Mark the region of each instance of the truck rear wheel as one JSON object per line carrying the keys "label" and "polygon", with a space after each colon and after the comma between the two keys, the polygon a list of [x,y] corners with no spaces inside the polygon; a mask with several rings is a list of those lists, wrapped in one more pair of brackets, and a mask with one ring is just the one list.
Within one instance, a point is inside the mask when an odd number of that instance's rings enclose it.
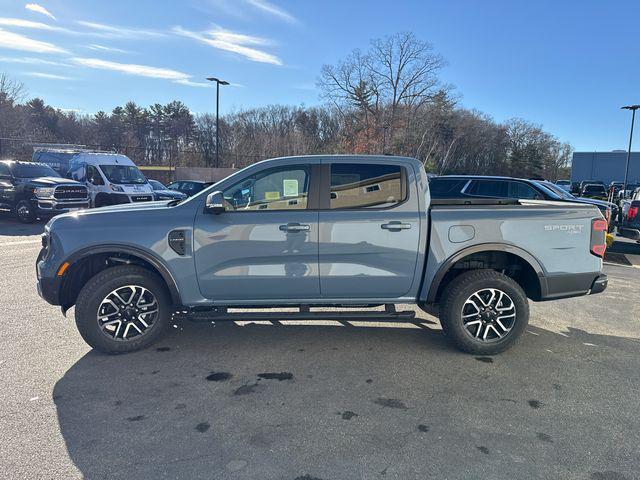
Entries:
{"label": "truck rear wheel", "polygon": [[98,273],[87,282],[78,295],[75,314],[77,328],[85,341],[92,347],[104,353],[113,354],[127,353],[145,348],[157,341],[165,331],[171,317],[169,295],[161,278],[154,273],[142,267],[130,265],[109,268]]}
{"label": "truck rear wheel", "polygon": [[440,307],[440,319],[443,330],[448,337],[459,349],[472,354],[493,354],[501,352],[512,346],[525,330],[529,319],[529,307],[526,295],[520,286],[511,278],[494,270],[472,270],[464,273],[455,278],[447,287],[443,294]]}

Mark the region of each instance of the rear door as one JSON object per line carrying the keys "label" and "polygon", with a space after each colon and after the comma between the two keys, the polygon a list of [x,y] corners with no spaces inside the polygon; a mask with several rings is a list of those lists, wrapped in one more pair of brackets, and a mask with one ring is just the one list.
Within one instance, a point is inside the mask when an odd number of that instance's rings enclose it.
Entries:
{"label": "rear door", "polygon": [[414,171],[404,163],[391,160],[387,162],[350,163],[346,160],[323,164],[323,173],[320,190],[319,245],[320,286],[322,297],[339,299],[398,298],[408,294],[414,282],[420,237],[420,211]]}

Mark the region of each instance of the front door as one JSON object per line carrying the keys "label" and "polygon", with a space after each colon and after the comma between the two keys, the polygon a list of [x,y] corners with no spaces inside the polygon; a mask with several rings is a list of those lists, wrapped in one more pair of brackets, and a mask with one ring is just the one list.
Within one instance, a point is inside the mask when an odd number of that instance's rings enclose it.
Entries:
{"label": "front door", "polygon": [[409,292],[415,280],[420,237],[420,210],[416,190],[414,176],[403,164],[387,163],[346,163],[336,162],[322,167],[331,170],[323,176],[323,190],[329,190],[328,195],[321,191],[319,223],[320,227],[319,252],[321,291],[323,298],[373,299],[388,298],[400,298]]}
{"label": "front door", "polygon": [[227,303],[267,300],[271,302],[275,300],[318,298],[320,293],[318,269],[318,212],[313,200],[312,173],[317,167],[305,164],[266,168],[249,174],[223,190],[226,211],[220,214],[198,213],[194,227],[195,263],[199,286],[203,297]]}

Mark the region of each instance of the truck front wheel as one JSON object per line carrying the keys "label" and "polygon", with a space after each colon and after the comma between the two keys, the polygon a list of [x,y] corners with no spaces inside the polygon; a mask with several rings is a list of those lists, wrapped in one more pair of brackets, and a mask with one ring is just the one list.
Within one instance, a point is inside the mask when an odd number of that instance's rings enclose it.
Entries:
{"label": "truck front wheel", "polygon": [[75,319],[77,327],[82,337],[92,347],[107,354],[116,354],[130,352],[145,348],[157,341],[165,331],[171,317],[169,297],[166,287],[159,276],[145,268],[131,265],[108,268],[100,272],[90,279],[79,293],[76,303]]}
{"label": "truck front wheel", "polygon": [[520,286],[511,278],[494,270],[472,270],[464,273],[455,278],[447,287],[442,296],[440,308],[440,319],[444,333],[460,349],[469,353],[487,355],[501,352],[512,346],[526,329],[529,317],[529,307],[526,295]]}

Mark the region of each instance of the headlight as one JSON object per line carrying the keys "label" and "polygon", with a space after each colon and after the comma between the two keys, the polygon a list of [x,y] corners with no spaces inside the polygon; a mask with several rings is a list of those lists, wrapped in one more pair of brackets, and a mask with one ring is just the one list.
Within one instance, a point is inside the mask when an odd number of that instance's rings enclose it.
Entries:
{"label": "headlight", "polygon": [[34,190],[36,197],[41,198],[49,198],[53,197],[55,189],[50,187],[39,187],[34,189]]}
{"label": "headlight", "polygon": [[123,187],[114,184],[110,184],[111,191],[112,190],[116,192],[124,192],[124,191]]}

